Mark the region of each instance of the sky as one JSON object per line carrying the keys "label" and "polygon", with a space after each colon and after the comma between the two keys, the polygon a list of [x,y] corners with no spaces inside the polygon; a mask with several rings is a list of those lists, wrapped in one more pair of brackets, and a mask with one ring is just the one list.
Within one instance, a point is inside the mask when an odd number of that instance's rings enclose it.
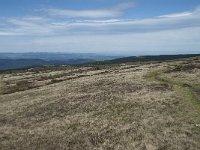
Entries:
{"label": "sky", "polygon": [[112,55],[145,55],[168,54],[200,53],[200,0],[108,0],[23,0],[0,0],[0,52],[59,52],[82,53],[94,53]]}

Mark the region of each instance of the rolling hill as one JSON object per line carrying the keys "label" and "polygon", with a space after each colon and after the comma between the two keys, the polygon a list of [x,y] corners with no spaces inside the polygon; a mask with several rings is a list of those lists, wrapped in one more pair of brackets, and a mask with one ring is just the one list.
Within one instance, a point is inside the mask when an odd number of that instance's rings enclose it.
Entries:
{"label": "rolling hill", "polygon": [[159,149],[185,149],[200,150],[200,144],[199,142],[200,136],[200,56],[172,60],[170,61],[138,63],[133,62],[117,63],[113,65],[73,66],[58,66],[38,67],[12,71],[2,71],[0,74],[0,149],[4,150],[11,149],[25,150],[30,149],[45,150],[43,149],[53,150],[58,149],[63,150],[70,149],[68,150],[121,149],[144,149],[148,150]]}

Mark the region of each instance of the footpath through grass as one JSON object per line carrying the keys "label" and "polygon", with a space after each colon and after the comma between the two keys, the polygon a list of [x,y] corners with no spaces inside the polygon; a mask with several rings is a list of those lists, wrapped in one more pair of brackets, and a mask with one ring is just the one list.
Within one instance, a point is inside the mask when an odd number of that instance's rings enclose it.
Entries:
{"label": "footpath through grass", "polygon": [[188,117],[191,117],[198,121],[200,124],[200,117],[199,119],[200,113],[200,100],[199,96],[196,91],[200,90],[197,88],[199,87],[194,86],[192,83],[186,84],[184,80],[182,81],[174,79],[168,77],[164,70],[162,70],[158,71],[150,72],[144,76],[145,78],[146,79],[150,81],[155,81],[155,82],[167,84],[173,87],[173,88],[176,93],[177,97],[181,97],[180,98],[185,104],[191,108],[192,112],[188,112]]}

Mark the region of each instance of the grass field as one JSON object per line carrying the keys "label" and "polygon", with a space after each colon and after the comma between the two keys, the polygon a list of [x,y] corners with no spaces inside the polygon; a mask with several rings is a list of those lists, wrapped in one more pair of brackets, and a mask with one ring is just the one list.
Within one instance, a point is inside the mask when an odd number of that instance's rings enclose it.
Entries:
{"label": "grass field", "polygon": [[200,150],[200,57],[191,58],[155,63],[137,64],[139,63],[126,63],[114,65],[107,65],[87,67],[70,67],[65,66],[57,68],[53,67],[29,69],[21,71],[5,72],[0,73],[0,149],[4,150],[11,149],[21,150],[34,149],[41,150],[45,149],[52,150],[58,149],[69,150],[103,150],[121,149],[130,150],[136,149],[143,150],[163,150],[167,149],[172,150],[176,149],[181,150]]}

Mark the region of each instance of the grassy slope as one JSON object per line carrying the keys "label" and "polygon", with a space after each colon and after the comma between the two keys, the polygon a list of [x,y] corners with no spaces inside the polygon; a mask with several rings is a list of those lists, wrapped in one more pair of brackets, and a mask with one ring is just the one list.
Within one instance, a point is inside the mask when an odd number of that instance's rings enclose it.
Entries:
{"label": "grassy slope", "polygon": [[[177,149],[200,149],[199,138],[200,140],[199,113],[197,99],[197,95],[193,96],[193,87],[197,88],[200,82],[199,58],[194,60],[193,58],[180,61],[175,61],[143,65],[137,64],[125,64],[112,66],[63,68],[61,69],[53,69],[30,70],[26,71],[1,74],[1,82],[5,85],[0,89],[2,93],[0,97],[0,149],[85,149]],[[4,93],[2,91],[18,86],[24,87],[27,83],[31,83],[31,88],[20,90],[16,88],[14,92]],[[195,64],[196,66],[187,70],[181,67],[190,64]],[[174,83],[181,80],[187,83],[187,87]],[[177,66],[181,69],[177,71]],[[166,70],[172,70],[167,73]],[[173,79],[172,83],[169,79]],[[150,78],[153,80],[146,80]]]}
{"label": "grassy slope", "polygon": [[[199,119],[200,113],[200,98],[198,94],[197,93],[200,89],[200,85],[198,82],[197,84],[193,82],[188,82],[188,80],[182,80],[175,78],[170,77],[169,74],[170,72],[174,72],[173,71],[167,70],[157,70],[159,71],[150,72],[147,74],[145,76],[146,79],[152,81],[156,81],[162,84],[166,84],[172,87],[174,87],[173,88],[177,95],[179,95],[182,100],[194,110],[190,114],[189,112],[188,117],[195,117],[195,118],[199,123],[200,121],[200,117]],[[199,81],[194,80],[197,82]],[[200,68],[199,65],[198,68]],[[195,116],[192,116],[193,115]]]}

